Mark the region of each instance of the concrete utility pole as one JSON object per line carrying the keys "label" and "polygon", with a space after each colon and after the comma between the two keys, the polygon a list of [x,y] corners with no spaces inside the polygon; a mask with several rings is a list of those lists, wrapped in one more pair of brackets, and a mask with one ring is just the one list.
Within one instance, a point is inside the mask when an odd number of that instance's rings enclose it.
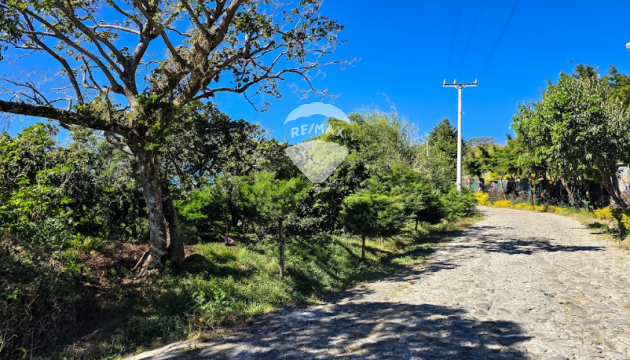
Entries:
{"label": "concrete utility pole", "polygon": [[462,107],[462,89],[466,87],[476,87],[478,83],[476,79],[474,83],[456,83],[456,79],[452,84],[447,84],[445,79],[443,85],[445,87],[454,87],[458,88],[458,117],[457,156],[457,180],[456,182],[457,190],[461,192],[462,182],[462,114],[463,116]]}

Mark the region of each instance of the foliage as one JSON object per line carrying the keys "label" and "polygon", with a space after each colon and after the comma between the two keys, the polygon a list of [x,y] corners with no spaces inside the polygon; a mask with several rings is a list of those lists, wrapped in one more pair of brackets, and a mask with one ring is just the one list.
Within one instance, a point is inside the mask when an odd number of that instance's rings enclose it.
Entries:
{"label": "foliage", "polygon": [[432,183],[444,193],[448,192],[456,177],[457,149],[457,132],[456,128],[452,126],[448,118],[444,118],[442,121],[435,125],[429,134],[427,139],[429,150],[429,154],[425,165]]}
{"label": "foliage", "polygon": [[243,188],[243,196],[256,208],[257,216],[268,222],[277,222],[278,226],[279,261],[280,273],[280,278],[284,278],[285,248],[285,241],[283,235],[283,222],[294,212],[301,197],[305,196],[305,190],[308,184],[301,178],[297,177],[286,180],[277,179],[275,173],[265,172],[261,172],[256,174],[253,184]]}
{"label": "foliage", "polygon": [[14,138],[5,133],[0,136],[0,263],[4,264],[0,277],[0,315],[2,322],[0,333],[0,355],[20,346],[33,351],[50,348],[59,342],[70,341],[89,320],[95,301],[90,295],[90,289],[85,286],[93,281],[88,274],[90,270],[80,259],[82,254],[100,251],[117,241],[135,242],[146,239],[147,231],[142,209],[137,206],[141,199],[130,173],[131,167],[127,156],[116,150],[99,136],[85,131],[78,132],[63,146],[56,141],[58,130],[53,125],[39,123],[26,128]]}
{"label": "foliage", "polygon": [[610,207],[604,207],[606,208],[598,209],[593,211],[593,215],[601,219],[611,220],[613,219],[613,215]]}
{"label": "foliage", "polygon": [[381,237],[394,235],[402,229],[405,220],[404,207],[400,200],[384,194],[375,192],[369,190],[365,190],[344,199],[342,211],[340,213],[340,221],[348,232],[354,235],[360,235],[363,239],[361,259],[365,259],[365,237]]}
{"label": "foliage", "polygon": [[481,192],[476,192],[475,195],[476,203],[479,205],[487,205],[488,203],[488,194]]}
{"label": "foliage", "polygon": [[[3,355],[20,344],[34,354],[49,352],[77,340],[88,353],[72,353],[74,357],[88,358],[132,351],[135,347],[153,345],[242,322],[248,317],[291,302],[311,302],[326,292],[341,289],[398,265],[416,260],[415,255],[402,252],[425,248],[428,233],[450,227],[447,222],[471,214],[475,198],[471,192],[442,194],[419,169],[422,152],[410,125],[391,114],[352,115],[353,123],[344,125],[344,138],[326,138],[352,147],[348,157],[316,193],[283,154],[288,145],[265,137],[264,131],[216,113],[209,118],[181,108],[181,127],[166,133],[167,145],[174,154],[162,157],[161,174],[171,179],[165,193],[174,204],[188,258],[183,264],[167,263],[165,272],[137,280],[131,271],[148,248],[149,232],[143,200],[133,173],[141,167],[133,157],[104,139],[108,135],[75,128],[69,141],[59,144],[55,139],[56,127],[40,124],[27,129],[14,138],[4,134],[0,139],[0,225],[5,246],[0,254],[10,271],[0,274],[5,299],[0,305],[10,316],[11,332],[4,328],[1,335],[12,339],[1,351]],[[92,340],[80,340],[105,322],[113,322],[111,330]],[[236,241],[237,247],[228,247],[217,243],[227,231]],[[186,126],[213,129],[201,138],[194,137],[202,130],[187,130]],[[278,268],[282,269],[283,282],[277,276]]]}
{"label": "foliage", "polygon": [[560,211],[560,208],[557,206],[550,205],[546,207],[546,211],[552,213],[556,213]]}
{"label": "foliage", "polygon": [[397,235],[394,241],[380,245],[376,239],[366,241],[366,261],[357,264],[361,243],[361,239],[322,234],[312,237],[295,237],[287,245],[286,279],[282,282],[277,275],[277,254],[275,244],[271,242],[261,242],[254,244],[229,248],[219,244],[199,244],[189,249],[195,255],[189,256],[181,269],[167,268],[159,281],[144,288],[141,294],[123,315],[124,322],[114,330],[114,334],[103,339],[110,343],[106,349],[98,349],[100,356],[124,354],[180,339],[188,338],[245,322],[252,317],[295,302],[306,304],[318,302],[328,292],[345,290],[352,286],[398,269],[404,264],[420,262],[424,254],[439,243],[443,226],[429,226],[420,233],[403,232]]}
{"label": "foliage", "polygon": [[441,198],[442,207],[445,219],[449,221],[456,221],[464,217],[469,216],[472,214],[475,208],[476,201],[473,190],[462,188],[461,192],[457,191],[456,187],[452,187],[448,193]]}
{"label": "foliage", "polygon": [[501,201],[496,201],[492,203],[493,206],[500,207],[512,207],[512,202],[509,200],[499,200]]}
{"label": "foliage", "polygon": [[611,84],[615,84],[614,77],[611,83],[597,76],[596,69],[579,65],[576,69],[576,73],[572,75],[561,73],[557,84],[549,83],[543,94],[542,100],[533,104],[519,106],[519,113],[514,118],[513,126],[522,144],[527,144],[535,159],[546,159],[550,171],[562,181],[573,202],[577,205],[567,183],[579,177],[590,177],[593,168],[597,169],[603,184],[615,202],[623,208],[627,208],[616,185],[616,177],[617,161],[628,162],[630,155],[627,150],[628,136],[630,132],[627,107],[619,100],[617,95],[610,94]]}
{"label": "foliage", "polygon": [[[12,139],[6,133],[0,136],[0,214],[0,230],[7,231],[33,246],[38,246],[47,250],[63,250],[69,247],[83,246],[87,248],[95,248],[105,239],[139,238],[146,234],[144,224],[139,218],[144,212],[137,206],[141,198],[135,187],[127,157],[114,149],[100,137],[86,133],[77,133],[74,140],[66,146],[61,146],[54,140],[58,130],[53,126],[40,123],[29,127]],[[91,194],[103,194],[96,198]]]}
{"label": "foliage", "polygon": [[[340,43],[338,36],[343,27],[320,12],[321,0],[304,0],[293,3],[280,3],[269,1],[220,0],[209,2],[174,1],[88,2],[82,1],[54,2],[31,0],[16,0],[0,3],[0,50],[21,60],[27,57],[47,63],[50,76],[40,76],[37,81],[26,79],[16,67],[0,78],[7,100],[0,99],[0,113],[41,117],[57,121],[66,128],[88,128],[102,131],[108,142],[133,157],[136,168],[132,174],[143,194],[149,228],[150,250],[143,259],[142,273],[146,274],[162,269],[166,259],[181,264],[185,256],[173,200],[181,189],[189,190],[197,184],[226,170],[241,176],[255,160],[251,158],[253,146],[247,133],[257,128],[244,122],[232,122],[215,109],[211,99],[221,92],[240,94],[251,104],[255,104],[251,96],[282,97],[277,84],[292,75],[306,82],[309,91],[325,94],[312,86],[311,78],[322,66],[347,63],[342,60],[325,62]],[[228,142],[233,144],[233,153],[221,153],[216,145]],[[67,90],[62,94],[49,94],[51,88]],[[226,157],[241,160],[225,164]],[[53,169],[56,177],[66,168]]]}

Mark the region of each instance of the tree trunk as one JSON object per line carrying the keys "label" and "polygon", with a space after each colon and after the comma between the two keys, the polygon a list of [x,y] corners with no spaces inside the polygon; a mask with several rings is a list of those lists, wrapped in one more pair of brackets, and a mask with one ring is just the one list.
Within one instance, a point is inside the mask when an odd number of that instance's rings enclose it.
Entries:
{"label": "tree trunk", "polygon": [[180,235],[177,216],[173,201],[170,195],[164,199],[163,203],[165,218],[167,225],[167,251],[169,260],[177,264],[182,264],[185,259],[185,254],[184,245]]}
{"label": "tree trunk", "polygon": [[551,189],[549,184],[549,180],[545,174],[543,174],[543,184],[545,188],[544,190],[541,185],[541,197],[544,200],[543,192],[545,192],[549,194],[550,197],[551,195]]}
{"label": "tree trunk", "polygon": [[586,207],[586,211],[590,211],[590,209],[594,207],[594,203],[591,195],[592,195],[590,190],[592,181],[590,180],[586,180],[582,179],[582,185],[584,193],[584,198],[588,201],[585,201]]}
{"label": "tree trunk", "polygon": [[536,187],[535,182],[533,177],[529,177],[527,178],[528,184],[528,188],[530,192],[530,201],[533,208],[535,205]]}
{"label": "tree trunk", "polygon": [[149,248],[147,252],[141,260],[141,273],[144,273],[162,268],[163,264],[167,256],[167,226],[164,213],[162,187],[160,173],[160,164],[156,156],[150,153],[138,146],[133,150],[136,162],[136,176],[143,193],[146,205],[149,220],[150,240]]}
{"label": "tree trunk", "polygon": [[616,176],[615,172],[611,174],[611,173],[602,159],[597,155],[595,159],[595,164],[597,168],[599,173],[601,174],[602,182],[609,194],[613,199],[615,203],[623,209],[627,211],[628,207],[627,205],[621,198],[618,189],[619,188],[615,188],[614,184],[611,180],[612,176]]}
{"label": "tree trunk", "polygon": [[416,216],[415,222],[415,226],[414,233],[417,233],[418,229],[419,218],[417,217]]}
{"label": "tree trunk", "polygon": [[380,236],[380,242],[382,248],[384,245],[384,243],[383,236]]}
{"label": "tree trunk", "polygon": [[363,261],[365,258],[365,242],[366,236],[364,235],[362,235],[362,251],[361,260]]}
{"label": "tree trunk", "polygon": [[279,257],[280,275],[280,279],[283,280],[284,278],[285,256],[285,245],[283,235],[283,221],[279,219]]}
{"label": "tree trunk", "polygon": [[576,207],[577,207],[577,204],[575,200],[574,194],[571,190],[569,185],[565,180],[564,178],[560,178],[561,182],[564,188],[567,192],[569,196],[571,204]]}

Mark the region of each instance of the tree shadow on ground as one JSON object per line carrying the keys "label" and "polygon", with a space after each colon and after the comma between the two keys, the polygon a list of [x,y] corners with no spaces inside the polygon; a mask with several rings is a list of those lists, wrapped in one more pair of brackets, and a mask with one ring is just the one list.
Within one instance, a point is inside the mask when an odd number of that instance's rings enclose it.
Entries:
{"label": "tree shadow on ground", "polygon": [[222,265],[227,264],[227,260],[222,262],[211,260],[204,256],[199,254],[193,254],[188,256],[187,256],[184,263],[179,270],[179,271],[195,275],[203,274],[208,276],[219,277],[232,277],[236,279],[246,278],[251,275],[251,271],[242,270],[228,265]]}
{"label": "tree shadow on ground", "polygon": [[567,252],[590,251],[603,251],[606,247],[600,246],[566,245],[559,243],[556,239],[544,238],[546,237],[521,236],[517,238],[510,236],[495,234],[489,234],[484,232],[495,228],[491,226],[472,227],[464,232],[459,232],[454,236],[459,237],[467,237],[477,239],[475,242],[458,244],[454,247],[457,251],[476,249],[487,252],[498,253],[504,253],[512,255],[518,255],[520,254],[531,255],[538,252]]}
{"label": "tree shadow on ground", "polygon": [[[416,305],[381,302],[359,303],[349,303],[338,302],[312,308],[298,308],[288,309],[273,316],[264,316],[242,333],[202,345],[196,354],[188,353],[186,359],[329,359],[334,358],[357,359],[410,359],[414,358],[431,359],[523,359],[527,358],[515,345],[529,339],[517,323],[506,321],[481,321],[468,316],[464,310],[429,304]],[[177,359],[174,351],[172,355],[162,353],[161,359]]]}

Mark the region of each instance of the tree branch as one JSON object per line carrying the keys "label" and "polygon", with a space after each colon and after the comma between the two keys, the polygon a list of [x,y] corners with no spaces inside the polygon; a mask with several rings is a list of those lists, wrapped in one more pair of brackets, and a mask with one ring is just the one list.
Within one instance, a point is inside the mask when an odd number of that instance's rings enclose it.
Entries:
{"label": "tree branch", "polygon": [[105,131],[110,131],[120,134],[124,134],[128,132],[128,128],[114,122],[109,122],[95,117],[78,114],[72,111],[64,110],[49,106],[43,105],[36,105],[20,102],[0,100],[0,112],[3,112],[17,115],[41,117],[46,119],[55,120],[64,125],[75,125]]}
{"label": "tree branch", "polygon": [[96,63],[111,84],[111,89],[114,93],[125,94],[124,88],[119,84],[105,65],[97,56],[83,47],[73,41],[66,36],[54,26],[38,15],[28,9],[24,9],[23,14],[25,18],[27,14],[31,16],[44,25],[49,29],[55,33],[51,34],[46,33],[45,35],[54,37],[62,41],[82,54],[86,56]]}
{"label": "tree branch", "polygon": [[121,138],[110,132],[105,131],[107,132],[104,132],[105,138],[107,141],[118,149],[129,155],[134,156],[133,152],[126,142]]}

